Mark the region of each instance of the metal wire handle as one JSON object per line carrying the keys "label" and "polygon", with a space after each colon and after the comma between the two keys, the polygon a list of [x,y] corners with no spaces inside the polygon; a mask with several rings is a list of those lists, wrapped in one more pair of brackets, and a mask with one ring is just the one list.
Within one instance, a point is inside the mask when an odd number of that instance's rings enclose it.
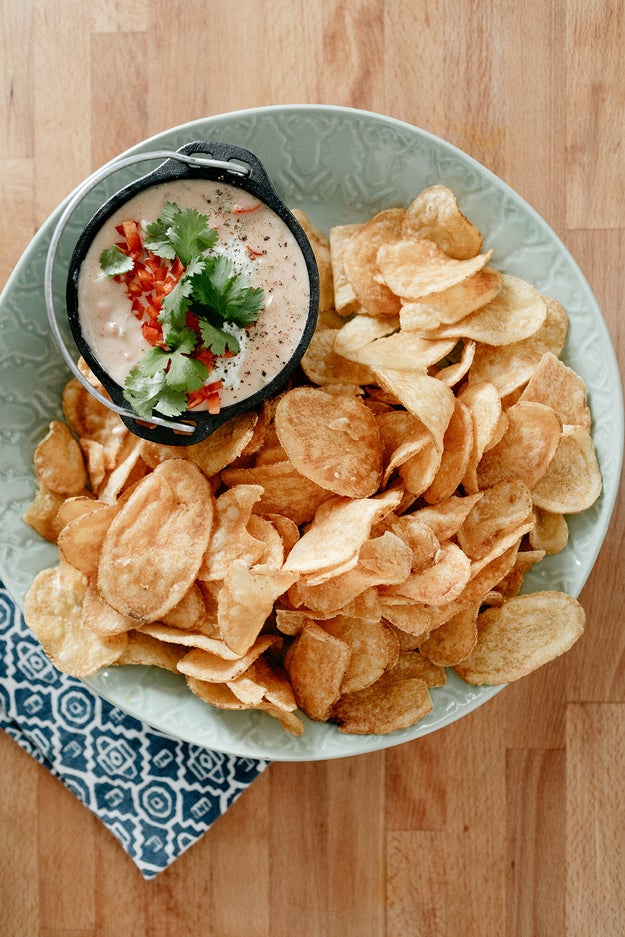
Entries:
{"label": "metal wire handle", "polygon": [[[54,304],[53,288],[52,284],[58,247],[71,216],[84,197],[99,183],[115,172],[140,162],[156,159],[175,159],[195,168],[215,168],[225,170],[238,176],[245,177],[251,173],[248,166],[235,162],[216,160],[206,157],[185,154],[177,151],[159,150],[124,157],[103,167],[94,173],[77,188],[64,209],[53,233],[47,253],[44,271],[44,294],[47,315],[53,337],[64,360],[74,375],[88,392],[107,408],[128,419],[136,420],[138,415],[134,411],[119,406],[93,386],[79,369],[76,362],[67,347],[59,327]],[[189,435],[195,431],[195,427],[187,423],[176,422],[152,415],[149,422]]]}

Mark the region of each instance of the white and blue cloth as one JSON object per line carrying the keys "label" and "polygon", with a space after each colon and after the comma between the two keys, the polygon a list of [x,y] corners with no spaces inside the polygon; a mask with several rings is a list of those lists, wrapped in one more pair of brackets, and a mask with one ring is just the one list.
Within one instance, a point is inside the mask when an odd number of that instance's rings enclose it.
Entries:
{"label": "white and blue cloth", "polygon": [[267,761],[243,758],[216,752],[169,737],[126,714],[91,691],[81,681],[58,672],[48,660],[3,586],[0,582],[0,727],[33,757],[61,780],[109,829],[138,866],[146,880],[155,877],[201,837],[215,821],[268,765]]}

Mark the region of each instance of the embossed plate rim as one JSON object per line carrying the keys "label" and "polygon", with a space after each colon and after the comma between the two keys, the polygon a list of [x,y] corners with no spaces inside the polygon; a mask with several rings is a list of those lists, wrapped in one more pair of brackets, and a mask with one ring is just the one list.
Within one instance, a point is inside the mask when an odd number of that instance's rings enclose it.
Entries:
{"label": "embossed plate rim", "polygon": [[[202,138],[232,138],[256,152],[265,163],[279,191],[291,194],[291,206],[304,208],[321,227],[329,217],[328,206],[316,196],[324,184],[337,182],[336,167],[349,167],[360,158],[360,177],[351,179],[355,200],[342,206],[343,217],[331,216],[336,223],[368,216],[374,210],[387,205],[380,192],[389,190],[387,176],[381,177],[373,199],[358,185],[368,172],[382,172],[375,159],[385,154],[384,172],[425,160],[443,170],[442,176],[422,173],[409,188],[412,193],[434,181],[460,181],[457,190],[467,214],[483,229],[508,270],[540,284],[542,259],[537,257],[536,240],[547,246],[553,264],[561,301],[569,295],[571,282],[576,286],[577,316],[584,324],[584,340],[595,343],[605,361],[605,386],[585,375],[574,359],[580,345],[577,337],[569,349],[572,365],[580,370],[589,385],[590,396],[609,398],[611,409],[609,429],[603,416],[594,426],[606,485],[598,506],[572,523],[572,541],[581,548],[548,560],[532,582],[533,588],[565,588],[578,595],[591,570],[604,538],[616,498],[623,453],[623,405],[618,366],[611,340],[594,296],[577,263],[555,233],[534,209],[491,171],[449,143],[407,123],[368,111],[327,105],[284,105],[241,110],[189,122],[155,135],[126,151],[125,155]],[[390,747],[439,729],[476,709],[500,691],[501,687],[469,688],[451,673],[449,686],[434,691],[435,708],[428,718],[411,728],[383,737],[341,735],[335,727],[306,721],[306,732],[300,740],[287,735],[264,713],[218,713],[188,694],[175,676],[148,668],[111,668],[84,682],[115,705],[170,735],[231,754],[288,761],[344,757]],[[8,494],[0,494],[0,517],[9,528],[0,535],[0,571],[11,594],[21,606],[27,577],[50,562],[55,548],[38,545],[18,517],[32,490],[32,471],[27,471],[28,461],[44,423],[61,411],[52,389],[38,404],[43,412],[37,426],[21,433],[0,418],[0,429],[22,471],[0,464],[0,478]],[[26,267],[41,270],[46,246],[63,205],[51,214],[20,259],[0,298],[0,310],[11,317]],[[293,158],[304,164],[331,124],[334,148],[315,154],[319,163],[293,169]],[[496,237],[484,221],[496,208],[509,220]],[[506,240],[521,218],[528,243],[514,242],[514,257]],[[376,144],[355,158],[350,133]],[[278,128],[290,143],[289,154],[276,141]],[[539,272],[525,270],[527,253]],[[11,396],[0,376],[0,398]],[[58,383],[61,375],[51,363],[52,378]],[[570,331],[577,336],[581,331],[576,318]],[[389,138],[400,149],[385,151]],[[303,136],[309,150],[297,151]],[[399,191],[400,185],[394,178],[390,192]],[[408,191],[405,186],[397,201],[405,200]],[[347,174],[339,179],[343,186],[349,179]]]}

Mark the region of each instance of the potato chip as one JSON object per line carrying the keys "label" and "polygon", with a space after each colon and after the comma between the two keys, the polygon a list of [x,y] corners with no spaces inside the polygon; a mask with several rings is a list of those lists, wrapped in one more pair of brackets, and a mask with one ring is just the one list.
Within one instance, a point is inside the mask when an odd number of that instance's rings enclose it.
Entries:
{"label": "potato chip", "polygon": [[402,330],[428,331],[445,324],[452,324],[461,320],[494,300],[503,286],[503,277],[499,271],[489,267],[484,267],[458,283],[438,293],[431,293],[427,298],[403,303],[400,316]]}
{"label": "potato chip", "polygon": [[408,597],[419,603],[437,606],[447,604],[459,596],[468,582],[471,574],[471,564],[469,559],[455,543],[448,541],[443,543],[435,555],[432,564],[411,574],[401,585],[390,587],[390,593]]}
{"label": "potato chip", "polygon": [[336,494],[356,498],[364,498],[377,492],[382,476],[382,447],[379,429],[374,416],[359,400],[345,396],[333,397],[316,388],[297,387],[285,394],[277,406],[275,419],[277,434],[291,462],[300,473],[320,486]]}
{"label": "potato chip", "polygon": [[355,563],[360,549],[367,538],[374,523],[389,514],[398,503],[400,495],[395,492],[387,492],[374,498],[349,499],[344,497],[334,496],[320,506],[311,525],[292,549],[285,562],[283,569],[303,575],[318,574],[323,571],[340,571],[345,564]]}
{"label": "potato chip", "polygon": [[464,552],[473,560],[481,559],[489,554],[498,540],[507,532],[514,531],[533,518],[533,504],[531,492],[524,482],[519,478],[500,482],[483,492],[483,496],[474,506],[457,532],[457,540]]}
{"label": "potato chip", "polygon": [[87,474],[80,446],[65,423],[53,419],[49,425],[48,433],[36,448],[33,459],[36,474],[47,490],[55,494],[66,496],[78,495],[84,491],[87,483]]}
{"label": "potato chip", "polygon": [[432,710],[432,702],[426,682],[418,678],[404,677],[393,669],[384,673],[375,683],[363,689],[343,695],[333,707],[330,718],[337,723],[340,731],[355,734],[374,734],[385,735],[412,725],[421,719]]}
{"label": "potato chip", "polygon": [[426,333],[431,338],[461,338],[470,339],[493,346],[506,345],[520,341],[536,334],[545,321],[547,310],[546,301],[531,284],[521,279],[505,274],[502,286],[496,297],[486,305],[455,323],[440,326]]}
{"label": "potato chip", "polygon": [[107,469],[106,462],[106,454],[104,446],[100,443],[94,440],[86,439],[80,439],[79,442],[83,456],[87,474],[89,488],[93,491],[97,491],[102,484],[105,478]]}
{"label": "potato chip", "polygon": [[397,315],[400,307],[399,295],[379,280],[378,255],[379,248],[385,244],[392,243],[400,237],[404,210],[400,208],[382,210],[359,227],[351,236],[345,246],[343,254],[343,266],[357,299],[365,312],[373,316]]}
{"label": "potato chip", "polygon": [[477,467],[477,478],[480,489],[490,487],[500,481],[521,478],[532,491],[548,469],[554,456],[560,440],[560,421],[552,409],[541,404],[521,401],[507,410],[508,428],[497,445],[485,452]]}
{"label": "potato chip", "polygon": [[122,654],[127,642],[126,634],[100,636],[85,627],[82,620],[82,604],[78,601],[73,590],[63,587],[59,568],[50,568],[37,574],[25,597],[24,612],[26,623],[58,670],[76,677],[85,677],[114,662]]}
{"label": "potato chip", "polygon": [[98,588],[107,602],[120,613],[145,621],[156,621],[176,606],[195,580],[210,538],[213,514],[213,500],[209,483],[196,466],[183,459],[165,461],[142,480],[113,520],[104,539],[98,569]]}
{"label": "potato chip", "polygon": [[535,503],[538,507],[553,513],[569,514],[584,511],[595,503],[602,490],[602,481],[594,444],[588,431],[581,427],[569,427],[561,436],[555,454],[546,471],[532,487],[532,495]]}
{"label": "potato chip", "polygon": [[285,552],[282,537],[272,522],[267,517],[252,514],[249,519],[247,527],[249,534],[262,544],[263,549],[257,561],[258,565],[263,565],[278,569],[284,564]]}
{"label": "potato chip", "polygon": [[297,577],[287,570],[277,570],[270,567],[257,566],[251,569],[240,560],[234,560],[228,569],[218,596],[218,622],[221,636],[228,647],[240,655],[245,654],[253,644],[272,611],[275,600],[291,586]]}
{"label": "potato chip", "polygon": [[222,683],[234,680],[244,674],[252,663],[265,651],[279,639],[272,636],[264,636],[256,639],[246,652],[241,656],[235,659],[226,659],[203,649],[197,648],[187,652],[179,662],[178,669],[182,674],[213,683]]}
{"label": "potato chip", "polygon": [[431,661],[418,650],[401,651],[393,668],[395,672],[393,676],[399,676],[422,679],[428,688],[432,688],[447,685],[447,676],[443,667]]}
{"label": "potato chip", "polygon": [[[106,469],[111,470],[117,463],[122,446],[129,435],[129,431],[116,414],[91,395],[77,378],[72,378],[64,387],[62,395],[62,405],[65,418],[77,437],[83,441],[90,440],[100,444],[103,448]],[[91,373],[86,373],[95,387],[99,383]],[[104,388],[99,385],[100,391],[106,395]]]}
{"label": "potato chip", "polygon": [[520,341],[498,346],[481,343],[476,346],[473,363],[469,375],[469,383],[486,381],[494,385],[502,398],[525,385],[534,372],[544,352],[552,352],[557,355],[563,350],[568,327],[568,318],[562,306],[551,297],[543,296],[546,307],[546,317],[542,325],[533,335]]}
{"label": "potato chip", "polygon": [[304,626],[301,632],[294,640],[285,659],[285,666],[299,707],[314,721],[326,721],[333,705],[339,697],[342,684],[348,669],[351,654],[350,645],[327,632],[317,624],[310,622]]}
{"label": "potato chip", "polygon": [[334,291],[329,240],[321,230],[315,226],[307,214],[295,207],[291,211],[305,232],[313,252],[317,266],[319,281],[319,311],[322,315],[326,311],[334,308]]}
{"label": "potato chip", "polygon": [[197,583],[193,583],[177,604],[161,618],[163,624],[189,631],[200,630],[206,615],[206,607],[202,591]]}
{"label": "potato chip", "polygon": [[59,521],[57,515],[65,500],[65,496],[52,492],[39,480],[35,496],[23,515],[23,521],[50,543],[56,543],[62,525]]}
{"label": "potato chip", "polygon": [[474,685],[507,683],[526,675],[569,650],[582,634],[585,626],[585,613],[574,597],[555,591],[543,591],[511,598],[500,608],[489,609],[478,615],[478,640],[475,648],[466,660],[456,666],[456,671],[462,679]]}
{"label": "potato chip", "polygon": [[425,238],[434,242],[451,257],[460,260],[470,258],[480,253],[482,246],[482,234],[464,215],[459,208],[455,194],[448,188],[442,185],[433,185],[420,192],[407,208],[402,223],[402,235],[406,238]]}
{"label": "potato chip", "polygon": [[105,602],[93,582],[89,582],[82,604],[82,623],[84,627],[96,634],[103,636],[119,634],[135,629],[137,623],[135,619],[123,616]]}
{"label": "potato chip", "polygon": [[351,362],[336,353],[334,347],[337,336],[337,330],[325,328],[315,331],[308,347],[301,361],[301,367],[308,379],[313,383],[319,385],[330,385],[338,383],[351,383],[357,385],[373,383],[373,376],[371,370],[365,366]]}
{"label": "potato chip", "polygon": [[[466,496],[454,495],[442,502],[422,508],[415,512],[413,516],[419,523],[426,525],[440,542],[453,538],[469,513],[483,495],[481,491]],[[396,529],[395,524],[392,529]]]}
{"label": "potato chip", "polygon": [[455,407],[453,391],[435,378],[411,372],[392,369],[376,369],[375,374],[380,386],[395,397],[405,408],[408,412],[417,417],[429,431],[437,451],[442,452],[444,435]]}
{"label": "potato chip", "polygon": [[473,340],[467,340],[457,344],[454,349],[461,348],[459,360],[446,363],[446,359],[439,363],[440,366],[435,370],[430,370],[430,374],[443,382],[449,386],[453,387],[458,384],[469,374],[474,358],[477,345]]}
{"label": "potato chip", "polygon": [[60,552],[66,561],[89,577],[96,577],[103,542],[113,520],[119,512],[120,508],[118,504],[106,504],[96,501],[97,509],[91,510],[81,514],[65,525],[58,535],[58,544]]}
{"label": "potato chip", "polygon": [[179,674],[177,667],[179,661],[187,651],[171,644],[166,644],[138,630],[135,630],[127,633],[127,644],[119,657],[112,663],[117,666],[133,665],[137,666],[155,666]]}
{"label": "potato chip", "polygon": [[171,626],[156,622],[141,625],[138,630],[165,644],[174,644],[182,648],[198,648],[211,654],[227,660],[236,660],[240,655],[227,646],[221,638],[217,638],[198,632],[187,631]]}
{"label": "potato chip", "polygon": [[345,271],[344,260],[345,249],[352,235],[360,228],[360,224],[349,224],[330,228],[329,236],[334,295],[334,303],[337,313],[342,316],[349,316],[359,310],[360,304]]}
{"label": "potato chip", "polygon": [[521,395],[520,400],[541,403],[552,408],[563,425],[575,425],[589,431],[591,423],[590,411],[587,404],[587,393],[585,383],[572,369],[568,367],[551,352],[547,352],[543,356]]}
{"label": "potato chip", "polygon": [[261,486],[262,494],[256,505],[256,510],[263,514],[280,514],[290,519],[298,526],[311,520],[322,503],[332,497],[332,493],[300,474],[288,459],[275,463],[263,464],[248,468],[235,468],[224,470],[221,475],[224,483],[230,486],[246,485]]}
{"label": "potato chip", "polygon": [[424,500],[429,503],[435,503],[443,501],[452,496],[462,481],[467,469],[474,444],[474,426],[471,412],[461,399],[456,398],[453,412],[443,437],[443,449],[435,477],[429,487],[423,491]]}
{"label": "potato chip", "polygon": [[535,506],[534,511],[535,523],[529,534],[529,543],[534,550],[541,551],[549,555],[558,553],[567,546],[569,534],[568,525],[566,519],[562,514],[549,512]]}
{"label": "potato chip", "polygon": [[340,690],[342,694],[356,691],[372,684],[382,675],[388,664],[388,639],[386,635],[388,628],[380,621],[367,621],[342,615],[323,622],[321,626],[323,630],[347,644],[351,652],[347,669],[343,678]]}
{"label": "potato chip", "polygon": [[371,586],[386,585],[403,582],[410,573],[412,556],[411,550],[399,537],[387,531],[379,537],[365,541],[360,550],[356,565],[350,570],[316,585],[305,583],[296,583],[290,591],[290,598],[312,610],[323,613],[335,613],[342,609]]}
{"label": "potato chip", "polygon": [[207,549],[197,572],[197,578],[203,581],[218,581],[224,578],[232,562],[240,560],[250,566],[259,560],[265,548],[264,542],[254,537],[247,529],[252,510],[262,496],[263,490],[260,485],[236,485],[221,494],[215,501],[213,530]]}
{"label": "potato chip", "polygon": [[477,617],[480,605],[470,605],[431,632],[427,639],[420,647],[420,653],[433,663],[441,667],[451,667],[456,665],[467,658],[477,643]]}
{"label": "potato chip", "polygon": [[141,455],[151,468],[155,468],[160,462],[171,458],[186,459],[196,464],[206,477],[210,478],[228,465],[243,452],[254,436],[255,427],[258,421],[258,415],[254,410],[233,417],[219,427],[201,442],[183,447],[172,447],[156,444],[146,440],[141,440]]}
{"label": "potato chip", "polygon": [[394,294],[404,301],[415,301],[438,294],[455,287],[485,267],[492,257],[492,251],[463,260],[457,260],[449,256],[432,241],[425,239],[420,240],[405,239],[381,244],[377,254],[377,263],[384,282]]}

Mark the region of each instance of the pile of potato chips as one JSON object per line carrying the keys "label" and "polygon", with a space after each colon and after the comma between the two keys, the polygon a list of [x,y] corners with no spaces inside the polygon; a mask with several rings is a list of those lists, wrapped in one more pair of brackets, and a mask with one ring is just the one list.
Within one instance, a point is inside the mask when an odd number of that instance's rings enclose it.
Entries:
{"label": "pile of potato chips", "polygon": [[387,733],[414,724],[432,709],[431,689],[444,684],[450,667],[471,684],[504,683],[522,676],[569,649],[583,632],[585,615],[575,599],[555,590],[520,595],[524,575],[541,558],[565,548],[568,532],[565,515],[587,509],[602,491],[584,383],[560,358],[567,332],[567,315],[558,302],[539,293],[531,284],[493,269],[481,235],[443,185],[422,191],[408,207],[384,210],[365,223],[335,227],[327,238],[298,212],[317,257],[321,282],[320,322],[303,361],[301,375],[261,409],[231,419],[205,441],[184,448],[164,447],[136,437],[73,378],[62,393],[65,422],[55,421],[34,454],[39,490],[24,519],[59,548],[60,566],[39,573],[26,596],[25,619],[58,669],[81,678],[110,665],[150,664],[184,674],[190,690],[214,707],[229,710],[262,709],[295,736],[304,732],[297,710],[349,733]]}

